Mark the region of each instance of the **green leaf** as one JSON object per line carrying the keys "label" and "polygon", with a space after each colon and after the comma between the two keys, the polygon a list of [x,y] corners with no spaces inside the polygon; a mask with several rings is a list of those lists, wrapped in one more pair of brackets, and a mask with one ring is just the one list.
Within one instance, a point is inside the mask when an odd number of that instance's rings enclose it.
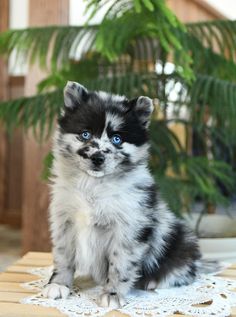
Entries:
{"label": "green leaf", "polygon": [[51,175],[51,170],[53,163],[54,157],[52,153],[53,152],[49,152],[45,157],[43,161],[43,170],[41,174],[41,177],[43,181],[48,181],[50,179]]}

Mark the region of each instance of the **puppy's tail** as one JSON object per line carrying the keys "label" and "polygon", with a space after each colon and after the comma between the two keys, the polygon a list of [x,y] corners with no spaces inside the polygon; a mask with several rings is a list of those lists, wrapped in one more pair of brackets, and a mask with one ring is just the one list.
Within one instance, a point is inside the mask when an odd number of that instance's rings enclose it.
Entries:
{"label": "puppy's tail", "polygon": [[212,260],[200,259],[202,260],[198,261],[198,272],[201,274],[215,274],[220,272],[226,269],[227,265],[216,260]]}

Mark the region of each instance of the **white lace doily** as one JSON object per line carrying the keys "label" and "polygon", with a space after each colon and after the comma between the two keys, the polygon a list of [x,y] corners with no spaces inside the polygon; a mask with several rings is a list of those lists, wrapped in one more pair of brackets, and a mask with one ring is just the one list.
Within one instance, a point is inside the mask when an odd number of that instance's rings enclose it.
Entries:
{"label": "white lace doily", "polygon": [[[212,275],[201,275],[197,281],[191,285],[187,286],[179,287],[168,289],[158,289],[154,292],[148,291],[141,291],[137,290],[130,292],[126,298],[128,304],[123,307],[119,311],[133,317],[147,317],[156,316],[165,317],[178,312],[187,315],[199,317],[210,317],[214,316],[221,317],[225,317],[230,315],[231,307],[236,306],[236,292],[232,291],[236,289],[236,280],[225,279]],[[40,293],[44,285],[47,283],[52,271],[52,266],[45,268],[38,268],[30,270],[30,273],[40,276],[40,280],[22,284],[23,287],[33,289],[40,292],[39,294],[25,298],[21,302],[25,304],[34,304],[49,307],[55,307],[63,313],[70,317],[86,317],[93,316],[98,317],[103,316],[112,309],[108,309],[100,307],[95,303],[101,291],[101,287],[96,286],[86,279],[80,280],[76,282],[72,292],[68,299],[57,299],[55,300],[43,298]],[[199,304],[207,304],[207,305],[199,307]],[[79,287],[75,286],[78,282]]]}

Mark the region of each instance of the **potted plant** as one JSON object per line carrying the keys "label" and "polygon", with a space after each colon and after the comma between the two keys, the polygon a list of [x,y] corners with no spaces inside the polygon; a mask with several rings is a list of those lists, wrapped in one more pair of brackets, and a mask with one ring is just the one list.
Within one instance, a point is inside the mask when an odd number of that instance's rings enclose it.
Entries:
{"label": "potted plant", "polygon": [[[194,209],[196,202],[200,202],[202,210],[194,226],[198,228],[202,215],[209,212],[212,207],[221,204],[229,204],[235,191],[234,164],[236,144],[235,134],[236,112],[236,72],[234,38],[236,34],[236,21],[212,21],[183,25],[168,8],[163,0],[128,0],[125,6],[122,0],[115,1],[109,0],[107,11],[100,25],[86,25],[82,27],[59,27],[55,26],[6,31],[0,35],[0,53],[8,56],[14,50],[32,62],[39,62],[40,68],[45,68],[49,61],[50,74],[38,85],[38,95],[0,103],[0,118],[8,130],[20,126],[29,129],[33,128],[36,138],[41,142],[51,135],[54,120],[60,110],[63,87],[68,79],[80,82],[91,89],[107,90],[130,97],[141,94],[148,95],[153,98],[157,109],[151,125],[151,160],[150,165],[162,193],[173,211],[182,217]],[[102,2],[89,0],[87,6],[91,19],[103,6]],[[51,162],[52,158],[50,153],[45,162]]]}

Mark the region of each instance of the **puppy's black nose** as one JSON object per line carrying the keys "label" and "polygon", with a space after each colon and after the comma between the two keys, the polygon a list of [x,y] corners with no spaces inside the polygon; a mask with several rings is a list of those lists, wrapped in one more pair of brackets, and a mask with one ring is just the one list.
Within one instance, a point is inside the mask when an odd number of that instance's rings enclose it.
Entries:
{"label": "puppy's black nose", "polygon": [[99,152],[94,153],[91,157],[91,159],[93,163],[95,166],[99,166],[103,164],[105,160],[105,158],[103,154]]}

